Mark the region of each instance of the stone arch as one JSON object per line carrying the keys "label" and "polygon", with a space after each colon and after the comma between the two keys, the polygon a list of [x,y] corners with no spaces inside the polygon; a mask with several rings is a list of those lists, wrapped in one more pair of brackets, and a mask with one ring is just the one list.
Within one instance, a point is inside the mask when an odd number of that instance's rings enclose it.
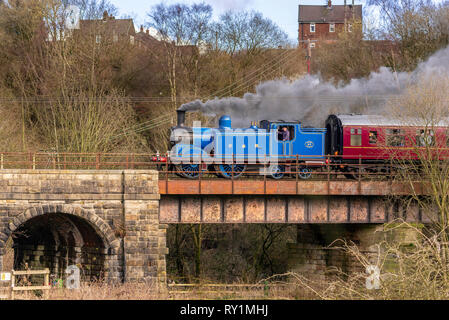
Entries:
{"label": "stone arch", "polygon": [[[108,271],[119,265],[118,256],[121,242],[115,235],[111,227],[92,210],[83,208],[79,205],[67,204],[43,204],[27,208],[24,212],[13,218],[4,232],[8,238],[17,230],[27,225],[27,222],[36,219],[44,219],[47,217],[57,217],[61,215],[68,217],[73,216],[73,218],[67,219],[67,225],[71,225],[75,226],[66,234],[74,239],[70,242],[74,242],[83,245],[85,244],[80,238],[79,230],[83,232],[82,228],[78,230],[73,221],[73,219],[91,228],[91,233],[100,239],[102,243],[101,247],[106,255],[103,265],[107,274],[107,278],[111,279],[112,274]],[[0,254],[3,248],[6,242],[0,241]],[[53,238],[58,241],[58,235]],[[114,277],[117,277],[116,272],[114,272]]]}
{"label": "stone arch", "polygon": [[120,241],[115,236],[110,226],[102,219],[97,215],[89,210],[87,210],[78,205],[62,204],[46,204],[31,207],[27,209],[22,213],[17,216],[10,222],[6,231],[8,237],[25,222],[31,219],[45,214],[60,213],[76,216],[85,220],[95,229],[107,247],[107,249],[118,249],[120,246]]}

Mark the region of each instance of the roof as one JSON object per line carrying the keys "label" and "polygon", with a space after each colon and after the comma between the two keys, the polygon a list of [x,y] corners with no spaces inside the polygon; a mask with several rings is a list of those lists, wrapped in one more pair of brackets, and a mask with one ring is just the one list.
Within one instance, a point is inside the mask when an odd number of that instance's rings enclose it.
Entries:
{"label": "roof", "polygon": [[136,33],[136,40],[140,41],[143,43],[147,45],[156,45],[161,43],[162,42],[149,34],[145,32],[141,31],[141,32]]}
{"label": "roof", "polygon": [[[377,115],[363,115],[345,114],[343,115],[336,115],[340,120],[343,126],[393,126],[397,127],[408,126],[431,127],[433,123],[426,122],[426,119],[410,118],[402,118],[404,119],[386,117]],[[449,118],[445,118],[432,126],[436,127],[449,127]]]}
{"label": "roof", "polygon": [[[299,5],[298,19],[299,23],[307,23],[311,22],[320,23],[345,23],[345,5],[332,5],[330,8],[326,5]],[[354,8],[355,19],[362,20],[362,5],[347,5],[346,12],[346,18],[351,20],[352,16],[352,8]]]}
{"label": "roof", "polygon": [[91,30],[89,29],[95,30],[101,28],[106,31],[112,34],[113,33],[120,35],[134,35],[135,31],[134,24],[132,19],[112,19],[102,20],[80,20],[80,30]]}

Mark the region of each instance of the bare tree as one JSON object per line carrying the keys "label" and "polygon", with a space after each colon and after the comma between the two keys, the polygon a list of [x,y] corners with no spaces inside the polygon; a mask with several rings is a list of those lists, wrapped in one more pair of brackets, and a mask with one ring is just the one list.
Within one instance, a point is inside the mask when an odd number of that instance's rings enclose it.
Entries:
{"label": "bare tree", "polygon": [[[405,138],[415,146],[409,152],[408,157],[393,161],[400,167],[396,176],[399,181],[406,182],[411,192],[411,196],[406,200],[405,207],[411,202],[417,203],[421,208],[423,212],[431,221],[438,237],[444,243],[449,244],[449,154],[447,149],[449,145],[448,130],[443,127],[449,127],[449,80],[448,76],[435,75],[431,78],[427,77],[408,89],[407,93],[398,101],[392,103],[390,108],[392,115],[405,123],[410,123],[420,129]],[[418,184],[422,184],[421,189]]]}
{"label": "bare tree", "polygon": [[409,71],[414,69],[419,62],[425,59],[437,50],[449,44],[449,33],[447,21],[449,10],[449,5],[447,2],[440,4],[436,4],[430,0],[401,0],[397,1],[381,0],[369,0],[368,5],[377,5],[381,11],[382,30],[385,38],[398,42],[401,50],[401,62],[404,69]]}
{"label": "bare tree", "polygon": [[280,46],[286,46],[288,43],[288,35],[283,31],[271,20],[263,17],[261,13],[253,11],[249,12],[240,12],[228,11],[220,17],[220,21],[214,24],[210,34],[210,43],[220,50],[225,51],[231,55],[244,51],[250,54],[254,54],[264,49],[273,48]]}
{"label": "bare tree", "polygon": [[212,16],[212,9],[210,5],[200,4],[194,4],[190,6],[182,4],[176,4],[168,6],[162,3],[152,8],[148,16],[151,19],[148,25],[155,28],[161,36],[161,43],[165,49],[166,61],[166,72],[168,81],[170,85],[170,94],[173,108],[178,108],[178,101],[177,97],[179,93],[178,83],[180,63],[184,62],[184,66],[189,65],[193,74],[193,89],[195,96],[198,92],[199,52],[199,46],[204,45],[207,32],[208,32],[210,20]]}
{"label": "bare tree", "polygon": [[123,90],[115,84],[121,68],[114,61],[126,61],[131,48],[128,40],[116,42],[104,36],[102,43],[96,43],[95,38],[90,32],[68,34],[63,38],[56,36],[48,38],[49,25],[55,25],[57,30],[65,32],[61,17],[63,4],[56,0],[31,1],[19,6],[9,6],[0,12],[0,28],[5,31],[4,40],[0,45],[0,51],[10,63],[2,76],[3,84],[22,106],[22,127],[38,136],[42,146],[60,151],[86,152],[122,150],[127,146],[131,149],[142,141],[138,134],[122,134],[126,128],[136,123],[135,113]]}
{"label": "bare tree", "polygon": [[103,17],[103,13],[106,11],[111,15],[115,16],[119,13],[117,7],[113,5],[110,1],[106,0],[62,0],[65,4],[70,5],[70,4],[78,6],[80,9],[80,18],[87,20],[100,19]]}

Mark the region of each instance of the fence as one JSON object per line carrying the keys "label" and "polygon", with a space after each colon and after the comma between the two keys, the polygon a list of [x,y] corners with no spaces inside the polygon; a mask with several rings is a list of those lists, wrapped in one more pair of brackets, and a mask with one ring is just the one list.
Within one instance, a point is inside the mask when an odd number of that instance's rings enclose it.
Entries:
{"label": "fence", "polygon": [[298,286],[294,284],[282,283],[265,283],[263,284],[167,284],[168,288],[169,294],[176,295],[193,294],[213,296],[226,295],[231,295],[235,298],[249,298],[247,297],[262,299],[266,299],[274,296],[276,299],[285,298],[281,296],[287,289],[294,289]]}
{"label": "fence", "polygon": [[[9,299],[14,300],[15,298],[15,293],[18,292],[26,291],[43,290],[45,295],[46,290],[52,289],[49,283],[50,275],[50,269],[45,269],[43,270],[31,270],[19,271],[11,270],[11,278],[10,282],[11,282],[10,288],[8,288],[9,294]],[[43,285],[34,286],[32,285],[24,285],[16,286],[16,284],[21,283],[15,278],[20,276],[26,279],[25,281],[29,282],[29,280],[25,278],[29,276],[33,276],[35,275],[43,275]],[[8,295],[4,294],[0,295],[0,299],[8,299]]]}

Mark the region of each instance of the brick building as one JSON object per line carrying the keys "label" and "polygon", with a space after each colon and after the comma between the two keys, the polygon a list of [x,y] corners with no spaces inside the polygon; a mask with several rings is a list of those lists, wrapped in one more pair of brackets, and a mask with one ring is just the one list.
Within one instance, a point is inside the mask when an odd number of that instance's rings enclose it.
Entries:
{"label": "brick building", "polygon": [[347,5],[345,0],[345,5],[333,5],[331,0],[329,0],[327,5],[299,5],[298,17],[299,27],[299,33],[298,37],[299,43],[307,43],[310,39],[311,43],[311,47],[315,47],[315,44],[320,41],[334,41],[338,39],[338,34],[346,31],[348,32],[352,32],[352,27],[356,20],[357,21],[362,22],[362,5]]}
{"label": "brick building", "polygon": [[117,19],[106,11],[104,11],[102,19],[84,20],[79,20],[79,30],[73,30],[81,35],[95,37],[95,42],[99,44],[103,42],[109,42],[128,41],[132,44],[134,44],[136,34],[133,21],[132,19]]}

